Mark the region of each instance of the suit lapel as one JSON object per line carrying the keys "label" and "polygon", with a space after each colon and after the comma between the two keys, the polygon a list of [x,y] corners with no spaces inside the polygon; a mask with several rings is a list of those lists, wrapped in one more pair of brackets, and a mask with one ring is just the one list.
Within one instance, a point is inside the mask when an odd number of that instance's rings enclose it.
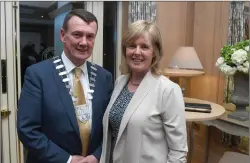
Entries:
{"label": "suit lapel", "polygon": [[118,135],[115,147],[118,144],[119,140],[127,125],[130,119],[133,114],[137,109],[140,104],[151,89],[154,84],[155,80],[155,78],[152,74],[150,70],[145,76],[136,91],[130,102],[127,107],[122,119],[120,126]]}
{"label": "suit lapel", "polygon": [[[95,124],[95,119],[94,119],[96,116],[95,117],[97,109],[96,109],[97,107],[96,106],[97,102],[96,104],[96,99],[98,94],[97,91],[97,87],[95,86],[94,89],[94,91],[92,95],[93,96],[92,103],[92,115],[91,119],[92,117],[91,137],[90,141],[91,141],[94,134],[93,133],[95,129],[96,125]],[[91,65],[87,60],[87,65],[88,79],[90,82],[91,72]],[[96,80],[97,80],[99,79],[97,79],[98,77],[97,75]],[[97,74],[97,70],[95,73]],[[96,82],[98,81],[96,81],[95,84],[96,86]],[[91,144],[90,142],[89,144]]]}
{"label": "suit lapel", "polygon": [[74,129],[80,138],[80,134],[78,125],[76,117],[75,111],[71,97],[65,85],[62,81],[62,80],[57,71],[55,67],[54,68],[54,63],[51,64],[53,64],[52,68],[53,76],[55,80],[56,84],[58,88],[60,98],[64,106],[64,108]]}
{"label": "suit lapel", "polygon": [[90,78],[91,74],[90,72],[91,68],[91,64],[87,61],[87,66],[88,78],[90,82]]}

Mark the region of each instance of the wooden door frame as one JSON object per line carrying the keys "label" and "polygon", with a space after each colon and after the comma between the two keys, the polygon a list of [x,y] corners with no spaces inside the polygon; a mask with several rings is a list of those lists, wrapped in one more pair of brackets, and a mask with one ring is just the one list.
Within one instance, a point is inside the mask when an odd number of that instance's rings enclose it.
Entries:
{"label": "wooden door frame", "polygon": [[6,132],[1,132],[5,134],[2,138],[3,140],[4,147],[8,148],[7,150],[3,150],[3,156],[1,157],[6,157],[10,163],[15,163],[19,162],[19,152],[18,145],[19,147],[19,142],[16,130],[16,120],[18,92],[17,87],[18,80],[16,75],[18,70],[16,69],[18,64],[17,64],[20,60],[18,62],[18,57],[17,53],[19,53],[19,49],[18,45],[20,40],[18,40],[19,34],[18,27],[19,21],[17,23],[19,15],[18,2],[6,2],[1,2],[1,59],[6,59],[7,93],[0,98],[5,98],[6,104],[1,103],[1,107],[6,107],[7,110],[11,111],[11,114],[6,118],[2,120],[2,131],[8,131]]}

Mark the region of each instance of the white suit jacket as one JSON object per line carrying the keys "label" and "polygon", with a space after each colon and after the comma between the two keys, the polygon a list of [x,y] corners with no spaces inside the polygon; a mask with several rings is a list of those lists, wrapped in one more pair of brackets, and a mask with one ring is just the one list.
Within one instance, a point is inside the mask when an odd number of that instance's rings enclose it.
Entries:
{"label": "white suit jacket", "polygon": [[[113,154],[113,163],[182,163],[186,162],[186,154],[188,150],[187,145],[187,140],[185,114],[183,95],[179,86],[163,76],[155,76],[149,71],[145,76],[128,105],[122,119],[118,135]],[[121,75],[116,81],[115,87],[110,101],[103,118],[103,142],[102,153],[100,163],[110,163],[111,149],[111,133],[109,123],[109,113],[112,106],[125,85],[126,85],[129,79],[129,75]]]}

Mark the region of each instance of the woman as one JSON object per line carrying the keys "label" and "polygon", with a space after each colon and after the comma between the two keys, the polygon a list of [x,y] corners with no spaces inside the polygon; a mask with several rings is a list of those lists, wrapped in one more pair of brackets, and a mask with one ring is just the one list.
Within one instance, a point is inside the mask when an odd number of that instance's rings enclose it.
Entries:
{"label": "woman", "polygon": [[123,39],[122,44],[122,49],[126,62],[129,73],[121,76],[117,79],[113,93],[103,119],[104,130],[103,141],[103,151],[100,162],[103,163],[182,163],[186,162],[187,145],[186,130],[186,126],[184,114],[184,101],[180,87],[159,73],[158,68],[159,62],[163,54],[162,49],[162,42],[160,32],[156,25],[147,21],[142,20],[133,23],[129,26],[128,30]]}

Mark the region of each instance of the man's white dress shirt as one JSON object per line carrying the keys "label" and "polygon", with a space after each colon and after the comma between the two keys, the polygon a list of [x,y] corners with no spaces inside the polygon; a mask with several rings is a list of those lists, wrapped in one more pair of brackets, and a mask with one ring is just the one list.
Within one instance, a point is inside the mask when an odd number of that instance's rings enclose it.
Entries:
{"label": "man's white dress shirt", "polygon": [[[87,64],[85,61],[84,64],[79,67],[82,69],[82,73],[80,79],[82,85],[84,89],[85,99],[86,97],[86,103],[88,104],[90,113],[90,128],[91,130],[92,114],[92,103],[91,99],[88,99],[88,95],[87,91],[89,90],[89,80],[88,75]],[[76,67],[68,58],[65,54],[64,51],[61,56],[63,62],[67,73],[68,75],[70,85],[72,90],[73,90],[74,86],[74,68]],[[67,162],[68,163],[70,163],[72,159],[72,156],[70,156]]]}

